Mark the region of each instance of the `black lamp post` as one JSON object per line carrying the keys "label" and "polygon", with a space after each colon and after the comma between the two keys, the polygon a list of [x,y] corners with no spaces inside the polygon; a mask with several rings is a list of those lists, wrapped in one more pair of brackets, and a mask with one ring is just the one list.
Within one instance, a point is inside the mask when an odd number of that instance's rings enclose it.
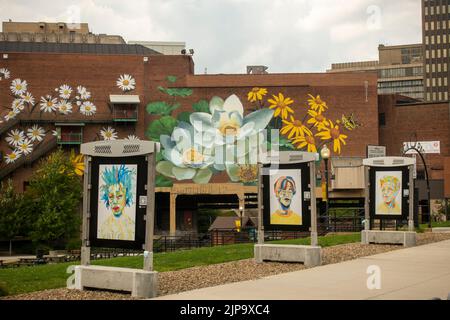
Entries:
{"label": "black lamp post", "polygon": [[327,226],[328,228],[329,218],[329,212],[328,189],[328,160],[330,156],[330,151],[325,144],[320,151],[321,156],[324,161],[324,166],[325,166],[324,170],[325,174],[325,213],[327,217]]}

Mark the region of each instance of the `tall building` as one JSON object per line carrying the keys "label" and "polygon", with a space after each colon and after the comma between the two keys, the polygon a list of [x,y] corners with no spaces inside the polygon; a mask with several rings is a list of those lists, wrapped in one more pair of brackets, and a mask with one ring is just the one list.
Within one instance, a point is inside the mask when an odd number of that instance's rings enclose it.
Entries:
{"label": "tall building", "polygon": [[420,100],[424,100],[423,65],[423,49],[421,44],[411,44],[409,45],[401,45],[391,46],[379,45],[378,49],[379,53],[379,60],[341,63],[334,63],[328,72],[343,72],[374,71],[378,71],[378,94],[389,94],[396,93],[416,99]]}
{"label": "tall building", "polygon": [[425,77],[424,88],[426,101],[447,101],[449,97],[449,84],[448,82],[450,69],[449,64],[450,36],[450,0],[422,0],[422,29],[423,43],[425,55]]}
{"label": "tall building", "polygon": [[61,22],[57,23],[39,22],[20,22],[8,21],[2,23],[2,32],[0,32],[0,41],[19,42],[53,43],[81,43],[104,44],[125,44],[124,39],[120,36],[116,35],[94,34],[89,31],[88,23],[70,24]]}

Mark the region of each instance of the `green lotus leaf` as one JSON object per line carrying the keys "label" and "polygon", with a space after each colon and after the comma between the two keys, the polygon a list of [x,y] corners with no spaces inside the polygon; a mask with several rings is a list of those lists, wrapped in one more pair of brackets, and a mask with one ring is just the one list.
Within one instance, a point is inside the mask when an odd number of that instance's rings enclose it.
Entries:
{"label": "green lotus leaf", "polygon": [[183,112],[182,112],[177,115],[177,119],[180,121],[187,122],[189,123],[190,122],[190,118],[191,112],[187,112],[185,111]]}
{"label": "green lotus leaf", "polygon": [[201,100],[192,105],[194,111],[199,112],[209,113],[210,111],[209,105],[207,101],[205,100]]}
{"label": "green lotus leaf", "polygon": [[204,168],[206,169],[202,169],[198,170],[196,174],[193,179],[193,182],[197,184],[207,184],[210,180],[212,176],[212,171],[208,168]]}
{"label": "green lotus leaf", "polygon": [[157,175],[155,181],[156,187],[172,187],[173,185],[173,181],[168,179],[165,177],[161,175]]}
{"label": "green lotus leaf", "polygon": [[167,177],[174,178],[175,178],[175,174],[174,176],[172,169],[174,168],[174,166],[171,162],[167,161],[161,161],[157,163],[156,167],[156,171],[161,174]]}
{"label": "green lotus leaf", "polygon": [[159,142],[161,140],[159,140],[161,135],[166,135],[170,136],[172,133],[178,122],[176,119],[171,116],[164,116],[159,119],[152,121],[148,127],[145,135],[153,141]]}
{"label": "green lotus leaf", "polygon": [[238,182],[240,181],[239,172],[239,166],[236,164],[227,164],[226,166],[226,170],[229,177],[232,182]]}
{"label": "green lotus leaf", "polygon": [[174,166],[172,170],[173,174],[174,174],[176,179],[179,180],[188,180],[192,179],[195,175],[197,171],[196,169],[190,168],[183,168]]}
{"label": "green lotus leaf", "polygon": [[175,83],[177,79],[177,77],[175,76],[167,76],[166,80],[170,83]]}

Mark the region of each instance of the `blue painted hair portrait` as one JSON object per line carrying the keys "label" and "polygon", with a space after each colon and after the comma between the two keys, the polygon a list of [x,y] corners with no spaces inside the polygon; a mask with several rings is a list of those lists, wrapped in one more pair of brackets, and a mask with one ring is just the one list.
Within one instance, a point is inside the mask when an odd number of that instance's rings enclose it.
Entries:
{"label": "blue painted hair portrait", "polygon": [[124,165],[113,165],[110,169],[107,168],[101,173],[101,177],[104,183],[100,186],[101,195],[101,199],[109,210],[111,208],[115,216],[120,216],[125,206],[129,207],[133,204],[135,195],[134,194],[134,186],[136,182],[136,170],[131,170]]}

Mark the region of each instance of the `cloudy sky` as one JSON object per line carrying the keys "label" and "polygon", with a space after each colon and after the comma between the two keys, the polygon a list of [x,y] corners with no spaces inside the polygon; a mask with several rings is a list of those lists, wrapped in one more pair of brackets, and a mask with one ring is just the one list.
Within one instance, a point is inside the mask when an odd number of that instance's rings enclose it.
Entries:
{"label": "cloudy sky", "polygon": [[334,62],[376,60],[378,56],[377,44],[405,44],[421,42],[421,15],[420,0],[224,0],[88,0],[78,1],[64,0],[52,1],[0,0],[0,19],[5,22],[9,19],[15,21],[88,22],[91,32],[122,35],[126,41],[134,40],[155,41],[185,41],[187,47],[195,50],[194,59],[197,73],[204,73],[205,67],[209,73],[246,73],[246,65],[267,65],[270,73],[289,72],[323,72]]}

